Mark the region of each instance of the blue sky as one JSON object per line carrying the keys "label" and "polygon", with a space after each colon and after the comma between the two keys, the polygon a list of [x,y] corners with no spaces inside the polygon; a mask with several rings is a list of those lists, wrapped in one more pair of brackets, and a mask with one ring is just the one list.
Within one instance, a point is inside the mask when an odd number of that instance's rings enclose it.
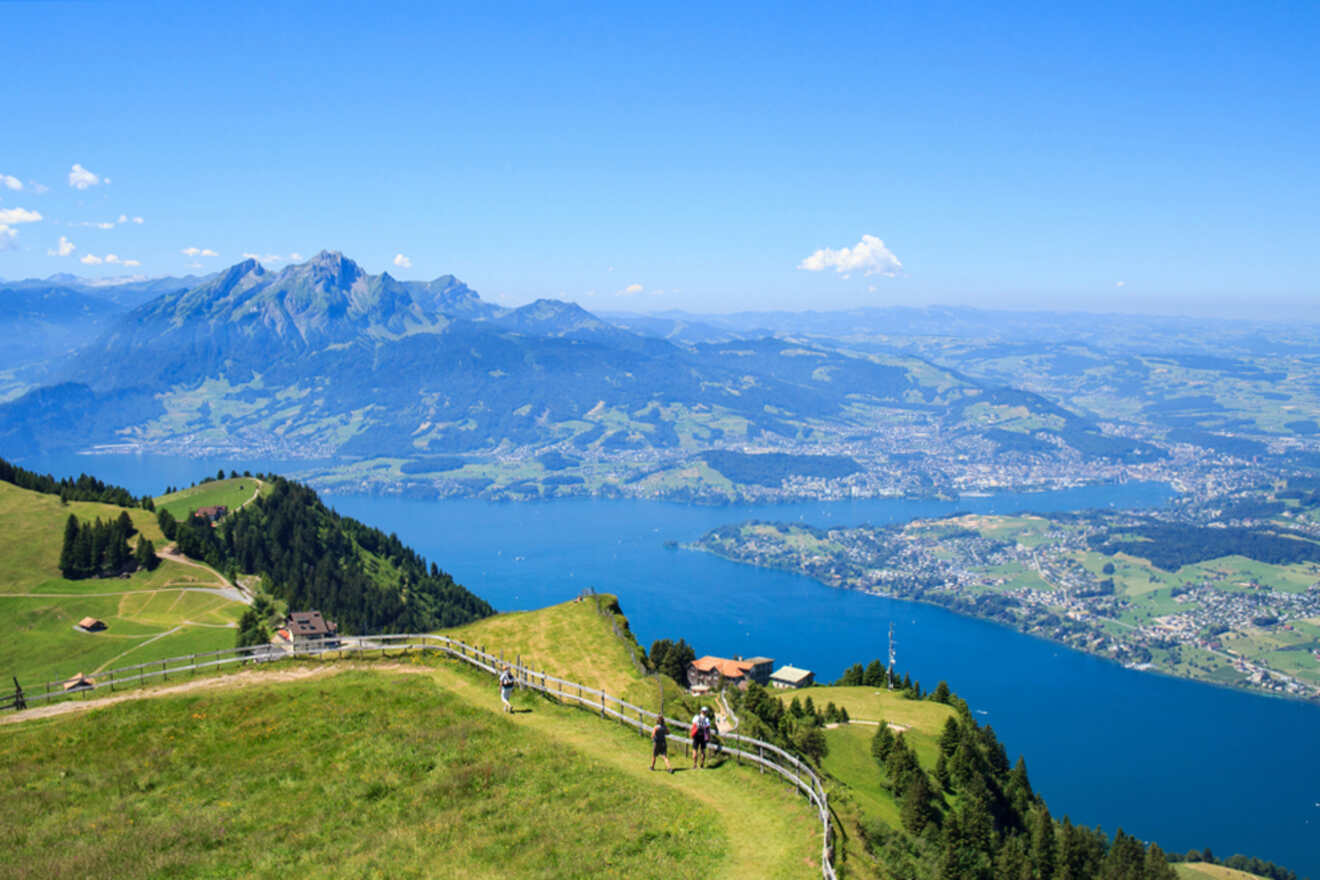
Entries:
{"label": "blue sky", "polygon": [[217,269],[252,253],[279,260],[339,248],[372,271],[419,278],[453,272],[490,299],[513,304],[553,295],[599,310],[799,309],[934,303],[1204,314],[1320,314],[1320,4],[955,4],[590,6],[256,5],[0,2],[10,76],[0,130],[0,276],[176,274]]}

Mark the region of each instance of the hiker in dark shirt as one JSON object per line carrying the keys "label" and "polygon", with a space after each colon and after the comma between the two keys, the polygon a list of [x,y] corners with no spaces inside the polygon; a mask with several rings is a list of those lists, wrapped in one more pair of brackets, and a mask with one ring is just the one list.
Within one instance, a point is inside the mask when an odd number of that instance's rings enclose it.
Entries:
{"label": "hiker in dark shirt", "polygon": [[660,716],[656,724],[651,730],[652,752],[650,770],[655,770],[656,757],[663,757],[666,768],[670,774],[674,772],[669,760],[667,752],[667,740],[669,729],[663,716]]}

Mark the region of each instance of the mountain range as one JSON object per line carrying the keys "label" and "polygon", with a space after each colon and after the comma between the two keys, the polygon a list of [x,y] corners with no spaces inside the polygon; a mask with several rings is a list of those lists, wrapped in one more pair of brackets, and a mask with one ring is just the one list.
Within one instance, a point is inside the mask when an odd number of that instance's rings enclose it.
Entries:
{"label": "mountain range", "polygon": [[[863,452],[874,462],[931,454],[933,434],[947,447],[1007,454],[1139,460],[1160,455],[1153,446],[1104,434],[1091,421],[1036,394],[980,381],[914,356],[854,351],[785,335],[750,338],[729,332],[694,341],[670,340],[608,322],[572,303],[543,299],[513,310],[488,303],[452,275],[425,282],[369,274],[340,252],[326,252],[276,272],[248,259],[205,279],[179,279],[126,312],[94,308],[88,291],[65,287],[59,295],[99,315],[101,334],[73,353],[44,364],[44,383],[0,406],[0,444],[11,456],[113,443],[160,451],[220,450],[384,462],[396,474],[444,473],[496,459],[529,460],[549,452],[576,460],[628,460],[639,473],[709,461],[708,449],[776,450],[805,455]],[[9,286],[0,305],[34,293]]]}

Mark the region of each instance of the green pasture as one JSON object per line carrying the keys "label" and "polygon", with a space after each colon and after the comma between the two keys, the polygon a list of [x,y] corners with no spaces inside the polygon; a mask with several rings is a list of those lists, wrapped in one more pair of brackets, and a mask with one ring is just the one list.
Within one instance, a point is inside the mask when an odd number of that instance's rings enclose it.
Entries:
{"label": "green pasture", "polygon": [[202,507],[225,506],[231,512],[245,504],[259,491],[264,491],[262,482],[251,476],[212,481],[155,498],[156,508],[167,510],[177,519],[182,519],[191,512]]}
{"label": "green pasture", "polygon": [[[195,695],[133,701],[115,707],[1,728],[3,774],[23,797],[5,798],[0,814],[11,833],[0,877],[73,876],[147,877],[286,876],[291,872],[364,877],[460,876],[482,877],[621,876],[631,877],[746,876],[728,866],[729,836],[719,810],[666,779],[623,771],[539,728],[539,706],[513,719],[459,697],[421,675],[389,676],[360,670],[306,683],[262,684]],[[579,712],[569,724],[604,727],[599,720]],[[606,732],[599,747],[616,751],[621,744]],[[778,876],[811,876],[806,866]],[[642,745],[636,742],[636,762],[644,767]]]}

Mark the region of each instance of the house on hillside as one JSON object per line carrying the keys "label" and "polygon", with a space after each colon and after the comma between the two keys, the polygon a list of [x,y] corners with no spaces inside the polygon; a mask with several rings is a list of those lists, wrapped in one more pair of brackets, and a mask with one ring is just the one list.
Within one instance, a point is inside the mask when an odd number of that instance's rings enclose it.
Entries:
{"label": "house on hillside", "polygon": [[791,665],[785,665],[773,673],[770,678],[771,684],[776,688],[799,688],[811,686],[814,682],[814,675],[812,671],[798,668]]}
{"label": "house on hillside", "polygon": [[338,647],[339,641],[337,625],[331,621],[326,621],[319,610],[302,612],[292,612],[286,620],[285,626],[278,631],[279,636],[285,638],[294,647],[317,645],[324,647]]}
{"label": "house on hillside", "polygon": [[689,685],[694,693],[700,693],[718,687],[721,679],[727,684],[744,689],[750,680],[763,685],[768,684],[774,659],[762,657],[744,658],[737,656],[731,659],[707,655],[692,661],[687,669]]}
{"label": "house on hillside", "polygon": [[108,628],[107,624],[102,620],[88,616],[81,619],[78,623],[77,628],[89,633],[102,631]]}
{"label": "house on hillside", "polygon": [[228,509],[225,505],[204,506],[194,511],[193,516],[203,519],[213,524],[217,522],[227,515]]}

